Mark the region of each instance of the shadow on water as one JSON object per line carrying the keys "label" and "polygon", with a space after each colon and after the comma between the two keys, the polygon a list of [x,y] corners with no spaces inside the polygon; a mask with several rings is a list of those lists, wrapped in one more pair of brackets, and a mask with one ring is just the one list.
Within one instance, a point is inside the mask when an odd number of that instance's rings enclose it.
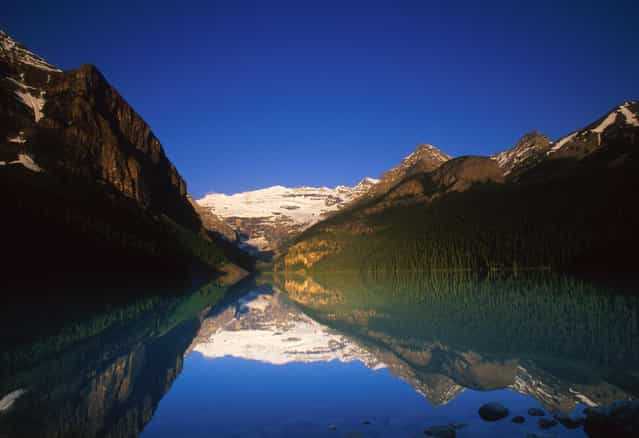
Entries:
{"label": "shadow on water", "polygon": [[[23,344],[5,343],[0,359],[0,437],[120,437],[137,436],[152,417],[158,403],[182,370],[184,356],[198,332],[203,318],[215,307],[254,288],[255,279],[249,278],[228,289],[215,284],[207,284],[190,293],[170,295],[149,296],[80,318],[68,320],[66,324],[47,336],[37,329],[28,337],[31,341]],[[38,324],[27,315],[22,315],[23,320]]]}

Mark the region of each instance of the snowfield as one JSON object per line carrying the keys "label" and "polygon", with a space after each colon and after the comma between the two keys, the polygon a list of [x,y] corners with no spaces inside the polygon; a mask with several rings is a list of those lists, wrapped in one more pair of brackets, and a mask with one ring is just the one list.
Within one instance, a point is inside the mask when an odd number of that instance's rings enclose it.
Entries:
{"label": "snowfield", "polygon": [[277,231],[287,233],[300,232],[324,218],[330,213],[336,211],[366,193],[378,180],[366,177],[355,186],[319,187],[302,187],[292,188],[277,186],[229,195],[221,193],[208,194],[197,202],[222,219],[238,232],[247,236],[243,243],[262,250],[274,249],[273,234]]}

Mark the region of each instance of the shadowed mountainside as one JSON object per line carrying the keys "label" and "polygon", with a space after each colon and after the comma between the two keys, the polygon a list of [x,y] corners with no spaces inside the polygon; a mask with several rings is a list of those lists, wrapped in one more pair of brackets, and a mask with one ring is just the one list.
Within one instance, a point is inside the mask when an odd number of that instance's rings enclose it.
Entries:
{"label": "shadowed mountainside", "polygon": [[[279,269],[293,270],[304,269],[313,271],[343,269],[392,271],[446,269],[490,270],[528,268],[547,268],[566,271],[631,271],[636,269],[633,253],[639,245],[639,209],[633,200],[639,184],[639,123],[635,120],[639,106],[635,103],[625,103],[594,124],[553,144],[540,146],[543,160],[538,154],[519,171],[516,163],[497,158],[462,157],[448,161],[431,171],[408,176],[381,195],[361,202],[312,227],[292,242],[277,263]],[[536,136],[519,145],[536,151],[538,147]]]}
{"label": "shadowed mountainside", "polygon": [[13,40],[4,33],[0,33],[0,174],[5,211],[3,247],[12,257],[5,260],[3,283],[12,288],[69,286],[87,284],[87,277],[98,276],[113,285],[150,281],[156,286],[188,283],[196,275],[208,275],[228,262],[223,252],[211,242],[199,216],[188,200],[186,184],[166,155],[162,146],[149,127],[94,66],[86,65],[74,70],[61,71]]}

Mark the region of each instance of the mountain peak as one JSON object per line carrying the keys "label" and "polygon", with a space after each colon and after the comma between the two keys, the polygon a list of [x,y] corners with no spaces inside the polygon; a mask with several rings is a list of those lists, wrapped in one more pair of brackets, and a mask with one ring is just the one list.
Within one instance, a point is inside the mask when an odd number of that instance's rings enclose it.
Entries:
{"label": "mountain peak", "polygon": [[404,159],[409,161],[421,159],[425,157],[431,157],[442,162],[442,163],[451,159],[451,156],[448,155],[435,146],[430,144],[421,144],[417,146],[414,152]]}
{"label": "mountain peak", "polygon": [[42,70],[50,72],[60,72],[61,70],[50,64],[43,58],[37,55],[21,44],[13,39],[5,32],[0,29],[0,60],[7,62],[16,69],[28,68]]}
{"label": "mountain peak", "polygon": [[415,151],[404,158],[399,165],[385,172],[382,176],[378,184],[376,184],[373,194],[380,194],[386,192],[397,183],[406,177],[417,173],[428,172],[435,170],[445,162],[450,160],[451,157],[433,145],[429,144],[421,144],[416,147]]}
{"label": "mountain peak", "polygon": [[377,179],[369,177],[364,177],[363,179],[359,181],[355,187],[371,186],[377,184],[379,181],[379,179]]}
{"label": "mountain peak", "polygon": [[504,173],[504,175],[519,173],[538,162],[541,156],[547,151],[551,144],[550,138],[538,131],[530,131],[522,136],[513,147],[491,157],[497,163]]}
{"label": "mountain peak", "polygon": [[635,101],[625,101],[616,107],[593,123],[582,129],[575,131],[553,143],[547,155],[555,157],[570,157],[581,158],[591,153],[602,146],[606,136],[613,135],[621,130],[639,128],[639,102]]}
{"label": "mountain peak", "polygon": [[377,182],[374,178],[365,177],[356,186],[318,187],[292,187],[276,186],[228,195],[220,193],[210,193],[196,202],[219,217],[240,235],[244,248],[255,253],[276,250],[280,247],[284,240],[300,233],[307,228],[367,193]]}

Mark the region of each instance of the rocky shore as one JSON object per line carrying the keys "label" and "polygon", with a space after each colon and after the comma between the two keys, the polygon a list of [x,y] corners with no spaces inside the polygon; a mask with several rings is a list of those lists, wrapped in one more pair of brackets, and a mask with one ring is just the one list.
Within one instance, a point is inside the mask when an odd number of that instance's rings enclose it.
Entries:
{"label": "rocky shore", "polygon": [[[513,423],[520,424],[534,422],[539,430],[539,433],[527,433],[527,438],[541,438],[561,435],[561,428],[572,429],[583,428],[586,435],[592,438],[604,438],[608,437],[629,438],[639,436],[639,401],[618,401],[606,406],[584,408],[583,415],[575,415],[547,412],[542,409],[533,407],[527,410],[527,416],[515,415],[509,420]],[[507,421],[511,413],[508,408],[497,402],[491,402],[483,405],[478,409],[478,416],[483,420],[488,422]],[[456,438],[458,430],[469,426],[466,424],[433,425],[424,431],[424,436],[439,438]]]}

